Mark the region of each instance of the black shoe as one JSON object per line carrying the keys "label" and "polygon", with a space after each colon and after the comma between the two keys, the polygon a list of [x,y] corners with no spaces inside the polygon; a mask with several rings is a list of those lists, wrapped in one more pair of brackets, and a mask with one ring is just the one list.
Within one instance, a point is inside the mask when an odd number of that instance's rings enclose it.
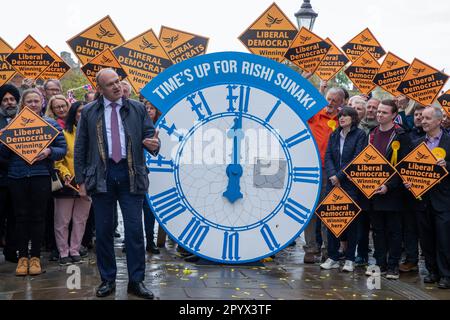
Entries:
{"label": "black shoe", "polygon": [[81,246],[79,250],[79,255],[82,257],[86,257],[88,254],[88,249],[86,247],[82,246]]}
{"label": "black shoe", "polygon": [[103,281],[96,291],[96,296],[99,297],[105,297],[111,294],[115,291],[115,282],[113,281],[109,282],[107,281]]}
{"label": "black shoe", "polygon": [[428,275],[424,277],[424,283],[430,283],[428,284],[439,282],[440,278],[439,275],[438,275],[434,273],[429,273]]}
{"label": "black shoe", "polygon": [[120,232],[119,234],[116,230],[114,233],[114,237],[116,238],[120,238],[121,237]]}
{"label": "black shoe", "polygon": [[82,259],[80,255],[74,255],[76,256],[71,256],[71,259],[72,263],[78,264],[82,263]]}
{"label": "black shoe", "polygon": [[191,255],[186,257],[185,256],[184,261],[189,262],[194,262],[194,263],[198,261],[200,258],[198,256],[194,255]]}
{"label": "black shoe", "polygon": [[448,277],[442,277],[439,282],[438,284],[438,288],[443,289],[450,289],[450,278]]}
{"label": "black shoe", "polygon": [[153,254],[160,254],[160,251],[153,241],[148,241],[147,243],[146,250],[147,252],[151,252]]}
{"label": "black shoe", "polygon": [[53,249],[50,254],[49,259],[49,261],[59,261],[59,254],[58,250],[54,249]]}
{"label": "black shoe", "polygon": [[128,293],[130,293],[138,297],[145,299],[154,299],[154,296],[152,292],[146,288],[143,282],[129,282],[128,285]]}
{"label": "black shoe", "polygon": [[59,265],[61,266],[65,266],[71,263],[71,261],[69,257],[63,257],[59,258]]}

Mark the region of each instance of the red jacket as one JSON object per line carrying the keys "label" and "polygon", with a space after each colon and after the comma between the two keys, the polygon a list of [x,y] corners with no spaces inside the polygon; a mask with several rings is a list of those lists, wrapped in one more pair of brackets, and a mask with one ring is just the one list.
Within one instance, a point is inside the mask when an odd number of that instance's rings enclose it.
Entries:
{"label": "red jacket", "polygon": [[334,121],[334,128],[337,129],[338,125],[337,113],[332,116],[326,112],[325,108],[318,113],[307,121],[318,146],[321,159],[322,167],[323,169],[325,166],[325,162],[324,160],[329,138],[333,130],[329,123],[330,119]]}

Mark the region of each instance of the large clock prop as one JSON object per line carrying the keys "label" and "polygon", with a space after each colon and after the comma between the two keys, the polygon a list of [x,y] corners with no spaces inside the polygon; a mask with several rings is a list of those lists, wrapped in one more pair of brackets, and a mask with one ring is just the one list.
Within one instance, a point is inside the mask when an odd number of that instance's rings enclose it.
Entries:
{"label": "large clock prop", "polygon": [[206,259],[223,263],[243,263],[255,261],[274,254],[284,248],[302,232],[313,214],[319,198],[321,183],[321,167],[318,149],[306,121],[326,105],[326,101],[310,83],[293,70],[282,64],[256,55],[234,52],[223,52],[199,56],[172,66],[152,80],[142,91],[143,95],[163,113],[156,124],[162,146],[157,158],[147,154],[147,163],[150,173],[150,184],[147,199],[158,221],[169,235],[187,250]]}

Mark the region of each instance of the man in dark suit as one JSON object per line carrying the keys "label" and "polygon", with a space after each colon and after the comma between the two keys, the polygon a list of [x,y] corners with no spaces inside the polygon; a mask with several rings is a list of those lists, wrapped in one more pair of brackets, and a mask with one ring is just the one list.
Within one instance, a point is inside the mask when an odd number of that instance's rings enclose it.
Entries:
{"label": "man in dark suit", "polygon": [[[13,213],[10,194],[8,189],[6,165],[0,165],[0,241],[5,237],[5,242],[3,252],[6,261],[17,263],[18,261],[16,250],[14,235],[15,229],[15,217]],[[20,100],[20,94],[18,89],[12,84],[6,84],[0,87],[0,130],[6,127],[15,116],[18,110],[18,104]]]}
{"label": "man in dark suit", "polygon": [[[429,273],[424,279],[424,283],[434,283],[438,282],[438,287],[444,289],[450,289],[450,176],[446,176],[441,182],[437,184],[422,197],[423,206],[417,212],[417,218],[418,222],[420,243],[425,259],[426,267]],[[427,144],[428,148],[432,150],[438,147],[446,151],[445,159],[438,159],[437,164],[445,168],[450,169],[450,135],[441,128],[441,124],[443,117],[442,109],[436,106],[431,106],[424,109],[422,113],[422,127],[426,134],[425,136],[413,142],[415,146],[423,142]],[[405,183],[406,188],[411,186]]]}
{"label": "man in dark suit", "polygon": [[96,293],[98,297],[104,297],[114,292],[117,269],[114,250],[114,204],[119,201],[124,221],[128,274],[129,279],[128,292],[147,299],[153,299],[153,294],[144,286],[145,258],[145,250],[142,223],[142,205],[149,186],[148,171],[145,163],[144,148],[156,156],[159,150],[159,140],[144,105],[140,102],[123,98],[123,90],[117,73],[111,69],[101,69],[96,76],[99,98],[86,106],[83,110],[78,124],[74,155],[75,173],[76,180],[80,187],[80,195],[88,194],[92,196],[95,217],[97,262],[102,282]]}

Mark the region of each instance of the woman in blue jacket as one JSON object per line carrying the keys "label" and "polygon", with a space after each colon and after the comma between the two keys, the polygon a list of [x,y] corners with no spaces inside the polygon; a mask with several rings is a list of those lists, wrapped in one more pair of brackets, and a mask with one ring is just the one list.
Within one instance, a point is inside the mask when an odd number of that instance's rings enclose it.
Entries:
{"label": "woman in blue jacket", "polygon": [[[325,173],[327,176],[327,194],[335,187],[341,187],[354,201],[358,203],[360,193],[356,187],[344,174],[343,169],[363,150],[367,143],[366,133],[357,127],[359,122],[357,113],[353,108],[347,107],[343,107],[338,115],[339,127],[332,133],[329,140],[325,158]],[[345,232],[347,236],[348,246],[344,256],[346,260],[342,271],[352,272],[354,268],[355,252],[357,240],[357,221],[353,221],[347,228]],[[334,236],[334,234],[328,230],[328,254],[329,258],[320,266],[324,269],[330,269],[339,268],[339,252],[340,240]]]}
{"label": "woman in blue jacket", "polygon": [[[7,163],[8,173],[8,183],[12,199],[13,206],[16,219],[16,226],[17,246],[19,250],[19,259],[16,270],[16,276],[35,275],[42,273],[40,258],[40,249],[44,238],[45,220],[45,216],[47,209],[47,204],[51,195],[51,175],[54,161],[62,159],[66,153],[66,142],[62,133],[59,133],[51,144],[37,155],[34,163],[30,165],[20,157],[5,146],[1,144],[0,151],[0,157],[2,161]],[[28,89],[23,92],[22,99],[19,108],[19,112],[26,106],[32,110],[37,114],[41,114],[43,103],[43,99],[40,93],[37,89]],[[61,128],[55,120],[45,117],[44,118],[47,122],[56,128],[61,132]],[[31,251],[28,250],[29,241],[31,241]]]}

